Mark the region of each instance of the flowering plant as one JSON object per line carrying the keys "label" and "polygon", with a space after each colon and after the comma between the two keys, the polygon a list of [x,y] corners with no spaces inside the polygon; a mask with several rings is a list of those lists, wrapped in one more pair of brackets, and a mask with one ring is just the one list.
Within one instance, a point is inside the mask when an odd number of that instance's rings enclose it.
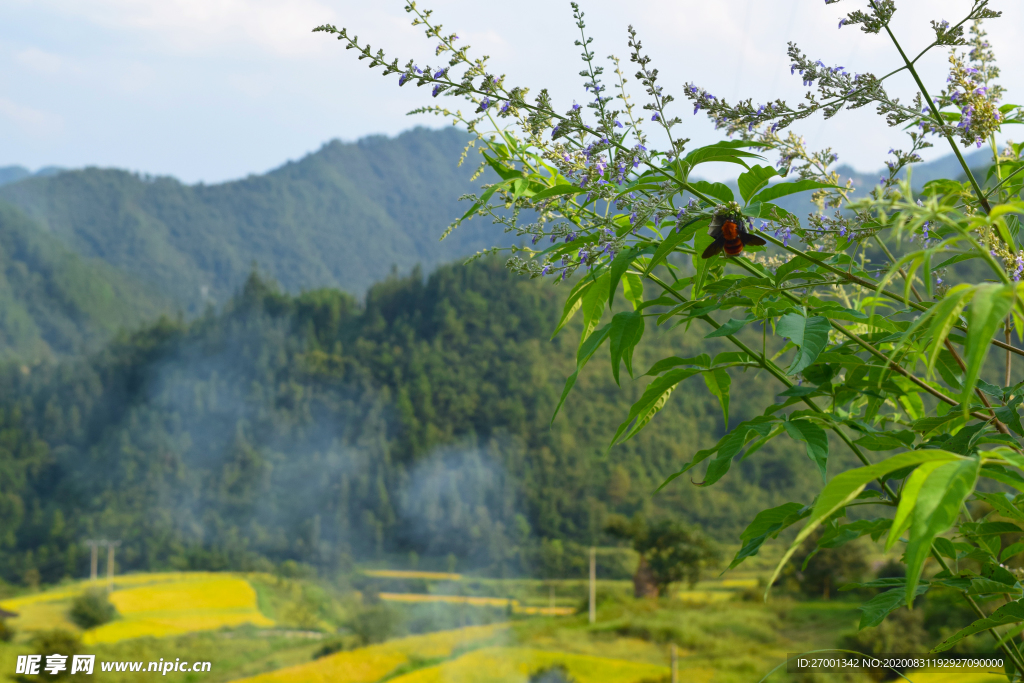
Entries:
{"label": "flowering plant", "polygon": [[[679,384],[699,375],[721,403],[727,420],[732,375],[753,367],[779,382],[779,399],[754,418],[733,426],[713,447],[700,450],[661,486],[686,473],[707,487],[724,478],[737,456],[751,457],[772,438],[787,437],[801,444],[823,480],[818,497],[761,511],[743,533],[734,568],[790,526],[802,524],[767,589],[801,543],[823,527],[818,547],[835,547],[864,536],[902,550],[907,575],[862,584],[883,591],[862,606],[861,628],[879,625],[889,613],[938,585],[958,590],[979,619],[935,648],[944,651],[974,632],[990,631],[1005,654],[1010,679],[1020,680],[1024,658],[1011,637],[1024,629],[1024,587],[1019,573],[1007,568],[1024,543],[1003,543],[1003,535],[1024,533],[1024,431],[1020,419],[1024,383],[1013,383],[1013,362],[1024,327],[1024,260],[1020,231],[1024,169],[1021,144],[998,149],[995,135],[1003,126],[1024,122],[1022,108],[1006,103],[982,22],[999,16],[985,0],[975,0],[959,22],[933,21],[934,40],[917,56],[908,56],[890,28],[895,0],[871,0],[841,20],[838,28],[887,35],[902,59],[888,74],[855,73],[806,56],[790,43],[791,70],[810,88],[804,102],[729,103],[696,84],[685,84],[681,95],[712,120],[728,139],[691,150],[673,96],[664,90],[635,30],[628,28],[629,56],[647,98],[642,107],[633,103],[621,62],[612,56],[610,85],[595,57],[580,8],[572,2],[589,101],[557,112],[548,92],[512,86],[412,1],[405,7],[436,47],[437,66],[392,62],[343,28],[320,26],[388,76],[470,104],[467,111],[432,104],[416,111],[448,117],[477,135],[485,166],[497,175],[448,232],[473,216],[489,216],[529,246],[512,246],[508,266],[516,272],[570,284],[557,333],[575,316],[583,317],[576,372],[567,379],[556,413],[573,388],[578,372],[606,345],[617,383],[623,366],[634,377],[633,353],[651,327],[686,325],[690,333],[729,340],[735,350],[720,354],[662,358],[642,375],[651,381],[614,433],[612,445],[630,439],[649,424]],[[829,149],[812,153],[790,127],[819,111],[826,117],[872,105],[888,125],[907,129],[909,149],[891,151],[887,175],[864,197],[832,169],[837,156]],[[950,146],[961,166],[963,178],[933,180],[914,193],[907,169],[935,139]],[[948,48],[951,71],[946,86],[933,97],[914,66],[925,52]],[[733,164],[739,172],[733,187],[697,179],[697,167],[711,162]],[[986,178],[975,175],[959,146],[990,145],[994,156]],[[887,81],[910,76],[919,91],[909,104],[887,94]],[[816,211],[801,219],[777,200],[809,191]],[[830,433],[860,461],[860,466],[837,473]],[[846,511],[856,506],[880,512],[850,522]],[[760,349],[739,337],[746,327],[760,331]],[[985,502],[985,516],[973,517],[968,502]],[[659,150],[647,135],[652,127],[665,142]],[[612,310],[620,289],[627,310]]]}

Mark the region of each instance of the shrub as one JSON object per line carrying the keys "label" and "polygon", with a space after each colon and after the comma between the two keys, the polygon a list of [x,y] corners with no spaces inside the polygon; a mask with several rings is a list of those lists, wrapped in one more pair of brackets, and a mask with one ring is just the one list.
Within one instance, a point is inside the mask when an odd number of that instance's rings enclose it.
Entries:
{"label": "shrub", "polygon": [[82,629],[89,629],[112,621],[117,615],[116,609],[109,601],[106,591],[100,590],[90,590],[74,599],[69,614],[71,620]]}

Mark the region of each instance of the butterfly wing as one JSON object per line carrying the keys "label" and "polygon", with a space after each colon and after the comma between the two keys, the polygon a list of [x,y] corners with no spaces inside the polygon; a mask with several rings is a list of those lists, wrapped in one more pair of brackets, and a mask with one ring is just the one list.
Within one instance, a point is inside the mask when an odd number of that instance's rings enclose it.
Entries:
{"label": "butterfly wing", "polygon": [[707,259],[721,252],[725,246],[725,240],[719,236],[715,241],[706,248],[700,258]]}

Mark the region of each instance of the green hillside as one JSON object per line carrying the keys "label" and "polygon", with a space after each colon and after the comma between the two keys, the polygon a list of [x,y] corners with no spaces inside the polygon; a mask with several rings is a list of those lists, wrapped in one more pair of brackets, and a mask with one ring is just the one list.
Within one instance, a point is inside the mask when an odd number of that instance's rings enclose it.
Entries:
{"label": "green hillside", "polygon": [[72,354],[96,349],[121,328],[134,328],[143,320],[154,319],[161,310],[167,310],[171,302],[155,293],[153,287],[143,286],[101,261],[80,257],[46,234],[24,214],[13,206],[0,203],[0,359],[16,358],[29,362],[58,355]]}
{"label": "green hillside", "polygon": [[[370,289],[364,306],[336,289],[284,295],[254,276],[221,315],[208,314],[191,323],[165,321],[118,340],[91,358],[37,367],[28,375],[13,367],[0,376],[0,512],[7,522],[0,536],[0,577],[19,582],[34,568],[46,582],[84,573],[88,560],[80,540],[94,535],[124,539],[118,557],[125,569],[252,569],[290,558],[332,571],[354,558],[407,557],[410,550],[442,567],[451,553],[462,567],[477,567],[499,574],[581,572],[586,560],[579,543],[610,542],[601,532],[609,513],[673,513],[730,542],[761,507],[811,499],[817,474],[803,464],[803,448],[780,438],[734,468],[719,486],[702,490],[683,479],[652,498],[655,487],[699,448],[713,443],[724,431],[721,409],[702,386],[679,390],[656,425],[607,454],[609,436],[645,383],[627,380],[619,390],[603,363],[588,366],[561,416],[549,427],[550,416],[576,351],[572,334],[548,341],[560,308],[558,288],[509,274],[497,259],[384,282]],[[679,331],[646,341],[636,363],[644,368],[653,354],[717,352],[721,341]],[[746,375],[731,410],[733,423],[746,419],[774,388],[757,375]]]}
{"label": "green hillside", "polygon": [[453,128],[440,131],[417,129],[394,138],[372,137],[354,143],[328,142],[317,152],[265,174],[216,185],[186,185],[170,177],[144,177],[121,170],[89,168],[48,177],[32,177],[0,187],[0,198],[20,207],[74,252],[86,257],[101,259],[165,293],[188,314],[200,314],[210,301],[221,305],[241,286],[254,263],[291,292],[331,285],[358,295],[396,266],[403,273],[420,263],[426,270],[500,242],[492,226],[476,220],[439,243],[444,228],[465,209],[457,199],[481,183],[470,183],[476,155],[460,168],[456,165],[469,136]]}

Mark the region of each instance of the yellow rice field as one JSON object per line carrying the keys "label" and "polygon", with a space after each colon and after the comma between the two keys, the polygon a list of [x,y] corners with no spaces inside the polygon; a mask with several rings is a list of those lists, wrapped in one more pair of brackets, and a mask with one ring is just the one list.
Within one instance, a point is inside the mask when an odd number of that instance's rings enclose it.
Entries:
{"label": "yellow rice field", "polygon": [[365,570],[361,572],[367,576],[378,578],[414,579],[435,580],[462,581],[462,575],[457,573],[433,572],[409,570]]}
{"label": "yellow rice field", "polygon": [[380,680],[400,666],[408,664],[411,658],[431,659],[450,656],[457,649],[501,636],[506,628],[502,625],[489,625],[459,629],[403,638],[346,652],[342,652],[307,663],[270,672],[242,680],[246,683],[370,683]]}
{"label": "yellow rice field", "polygon": [[[140,574],[117,576],[110,598],[122,618],[84,633],[83,641],[87,643],[113,642],[145,636],[162,637],[249,623],[259,626],[272,626],[274,622],[258,612],[255,592],[248,582],[234,575],[205,572]],[[105,587],[106,581],[81,581],[44,592],[3,601],[0,606],[20,615],[10,623],[18,630],[33,631],[61,628],[74,631],[79,630],[67,617],[72,599],[93,586]]]}
{"label": "yellow rice field", "polygon": [[255,591],[249,583],[235,576],[210,574],[207,578],[161,583],[115,591],[109,597],[123,619],[106,624],[86,633],[83,639],[86,643],[112,642],[145,636],[162,637],[248,623],[258,626],[271,626],[275,623],[258,611]]}
{"label": "yellow rice field", "polygon": [[637,683],[646,679],[658,679],[669,673],[668,668],[651,664],[631,662],[624,660],[519,647],[490,647],[471,652],[456,659],[439,665],[425,668],[393,679],[391,683],[525,683],[531,672],[562,663],[579,683]]}
{"label": "yellow rice field", "polygon": [[513,612],[525,614],[566,616],[572,614],[576,611],[570,607],[544,607],[522,606],[516,599],[473,596],[461,596],[409,593],[379,593],[380,600],[407,603],[438,603],[461,604],[479,607],[506,607],[511,603]]}

